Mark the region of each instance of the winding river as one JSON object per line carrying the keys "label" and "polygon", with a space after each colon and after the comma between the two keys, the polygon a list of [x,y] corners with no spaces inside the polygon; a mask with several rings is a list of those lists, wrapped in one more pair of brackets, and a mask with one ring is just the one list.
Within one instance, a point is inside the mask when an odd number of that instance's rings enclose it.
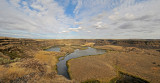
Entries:
{"label": "winding river", "polygon": [[[74,50],[74,52],[63,57],[61,57],[59,58],[59,62],[57,64],[57,70],[59,75],[62,75],[69,79],[70,79],[68,72],[68,68],[67,67],[66,62],[71,59],[81,57],[83,56],[94,55],[102,54],[106,52],[105,50],[97,49],[89,47],[87,48],[89,49],[84,50],[80,50],[78,49]],[[59,52],[60,50],[60,48],[58,47],[53,47],[46,50],[47,51],[55,51]]]}

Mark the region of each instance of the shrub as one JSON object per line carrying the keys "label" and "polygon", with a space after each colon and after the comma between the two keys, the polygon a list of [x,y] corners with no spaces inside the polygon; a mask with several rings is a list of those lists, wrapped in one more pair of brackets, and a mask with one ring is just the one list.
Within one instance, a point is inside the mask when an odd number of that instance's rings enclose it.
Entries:
{"label": "shrub", "polygon": [[98,80],[89,80],[82,82],[83,83],[100,83],[100,81]]}
{"label": "shrub", "polygon": [[0,58],[0,65],[4,64],[8,64],[14,62],[16,62],[20,60],[20,58],[16,58],[12,60],[3,58]]}

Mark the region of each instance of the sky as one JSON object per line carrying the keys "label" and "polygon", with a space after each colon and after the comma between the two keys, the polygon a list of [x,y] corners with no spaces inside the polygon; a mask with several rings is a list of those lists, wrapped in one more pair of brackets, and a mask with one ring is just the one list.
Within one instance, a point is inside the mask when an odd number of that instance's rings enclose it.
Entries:
{"label": "sky", "polygon": [[23,38],[47,39],[160,39],[160,0],[0,0],[0,36],[10,37]]}

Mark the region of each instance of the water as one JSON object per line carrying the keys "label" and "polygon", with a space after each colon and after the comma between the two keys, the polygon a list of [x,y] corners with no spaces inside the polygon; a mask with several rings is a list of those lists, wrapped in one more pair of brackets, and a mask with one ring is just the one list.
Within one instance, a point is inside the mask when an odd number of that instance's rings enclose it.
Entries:
{"label": "water", "polygon": [[62,75],[69,79],[70,79],[68,72],[68,69],[66,65],[66,62],[71,59],[81,57],[83,56],[94,55],[102,54],[106,52],[105,50],[97,49],[89,47],[87,47],[89,48],[85,50],[81,50],[77,49],[72,53],[63,57],[60,57],[59,60],[60,60],[57,64],[57,70],[59,75]]}
{"label": "water", "polygon": [[60,49],[57,45],[56,47],[52,47],[48,49],[44,50],[47,51],[51,51],[60,52]]}

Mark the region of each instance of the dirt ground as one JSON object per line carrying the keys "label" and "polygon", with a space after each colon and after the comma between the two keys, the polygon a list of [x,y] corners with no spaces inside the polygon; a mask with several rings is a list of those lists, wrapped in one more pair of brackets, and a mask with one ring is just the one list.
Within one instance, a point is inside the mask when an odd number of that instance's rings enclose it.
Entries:
{"label": "dirt ground", "polygon": [[80,82],[82,82],[88,80],[98,80],[101,82],[108,82],[113,78],[117,76],[119,74],[116,72],[120,71],[146,80],[152,83],[160,83],[160,53],[157,51],[150,49],[151,50],[142,49],[134,47],[125,47],[109,45],[104,45],[106,46],[97,46],[94,48],[105,49],[108,51],[104,54],[100,55],[82,57],[70,60],[68,63],[69,67],[69,71],[71,78]]}

